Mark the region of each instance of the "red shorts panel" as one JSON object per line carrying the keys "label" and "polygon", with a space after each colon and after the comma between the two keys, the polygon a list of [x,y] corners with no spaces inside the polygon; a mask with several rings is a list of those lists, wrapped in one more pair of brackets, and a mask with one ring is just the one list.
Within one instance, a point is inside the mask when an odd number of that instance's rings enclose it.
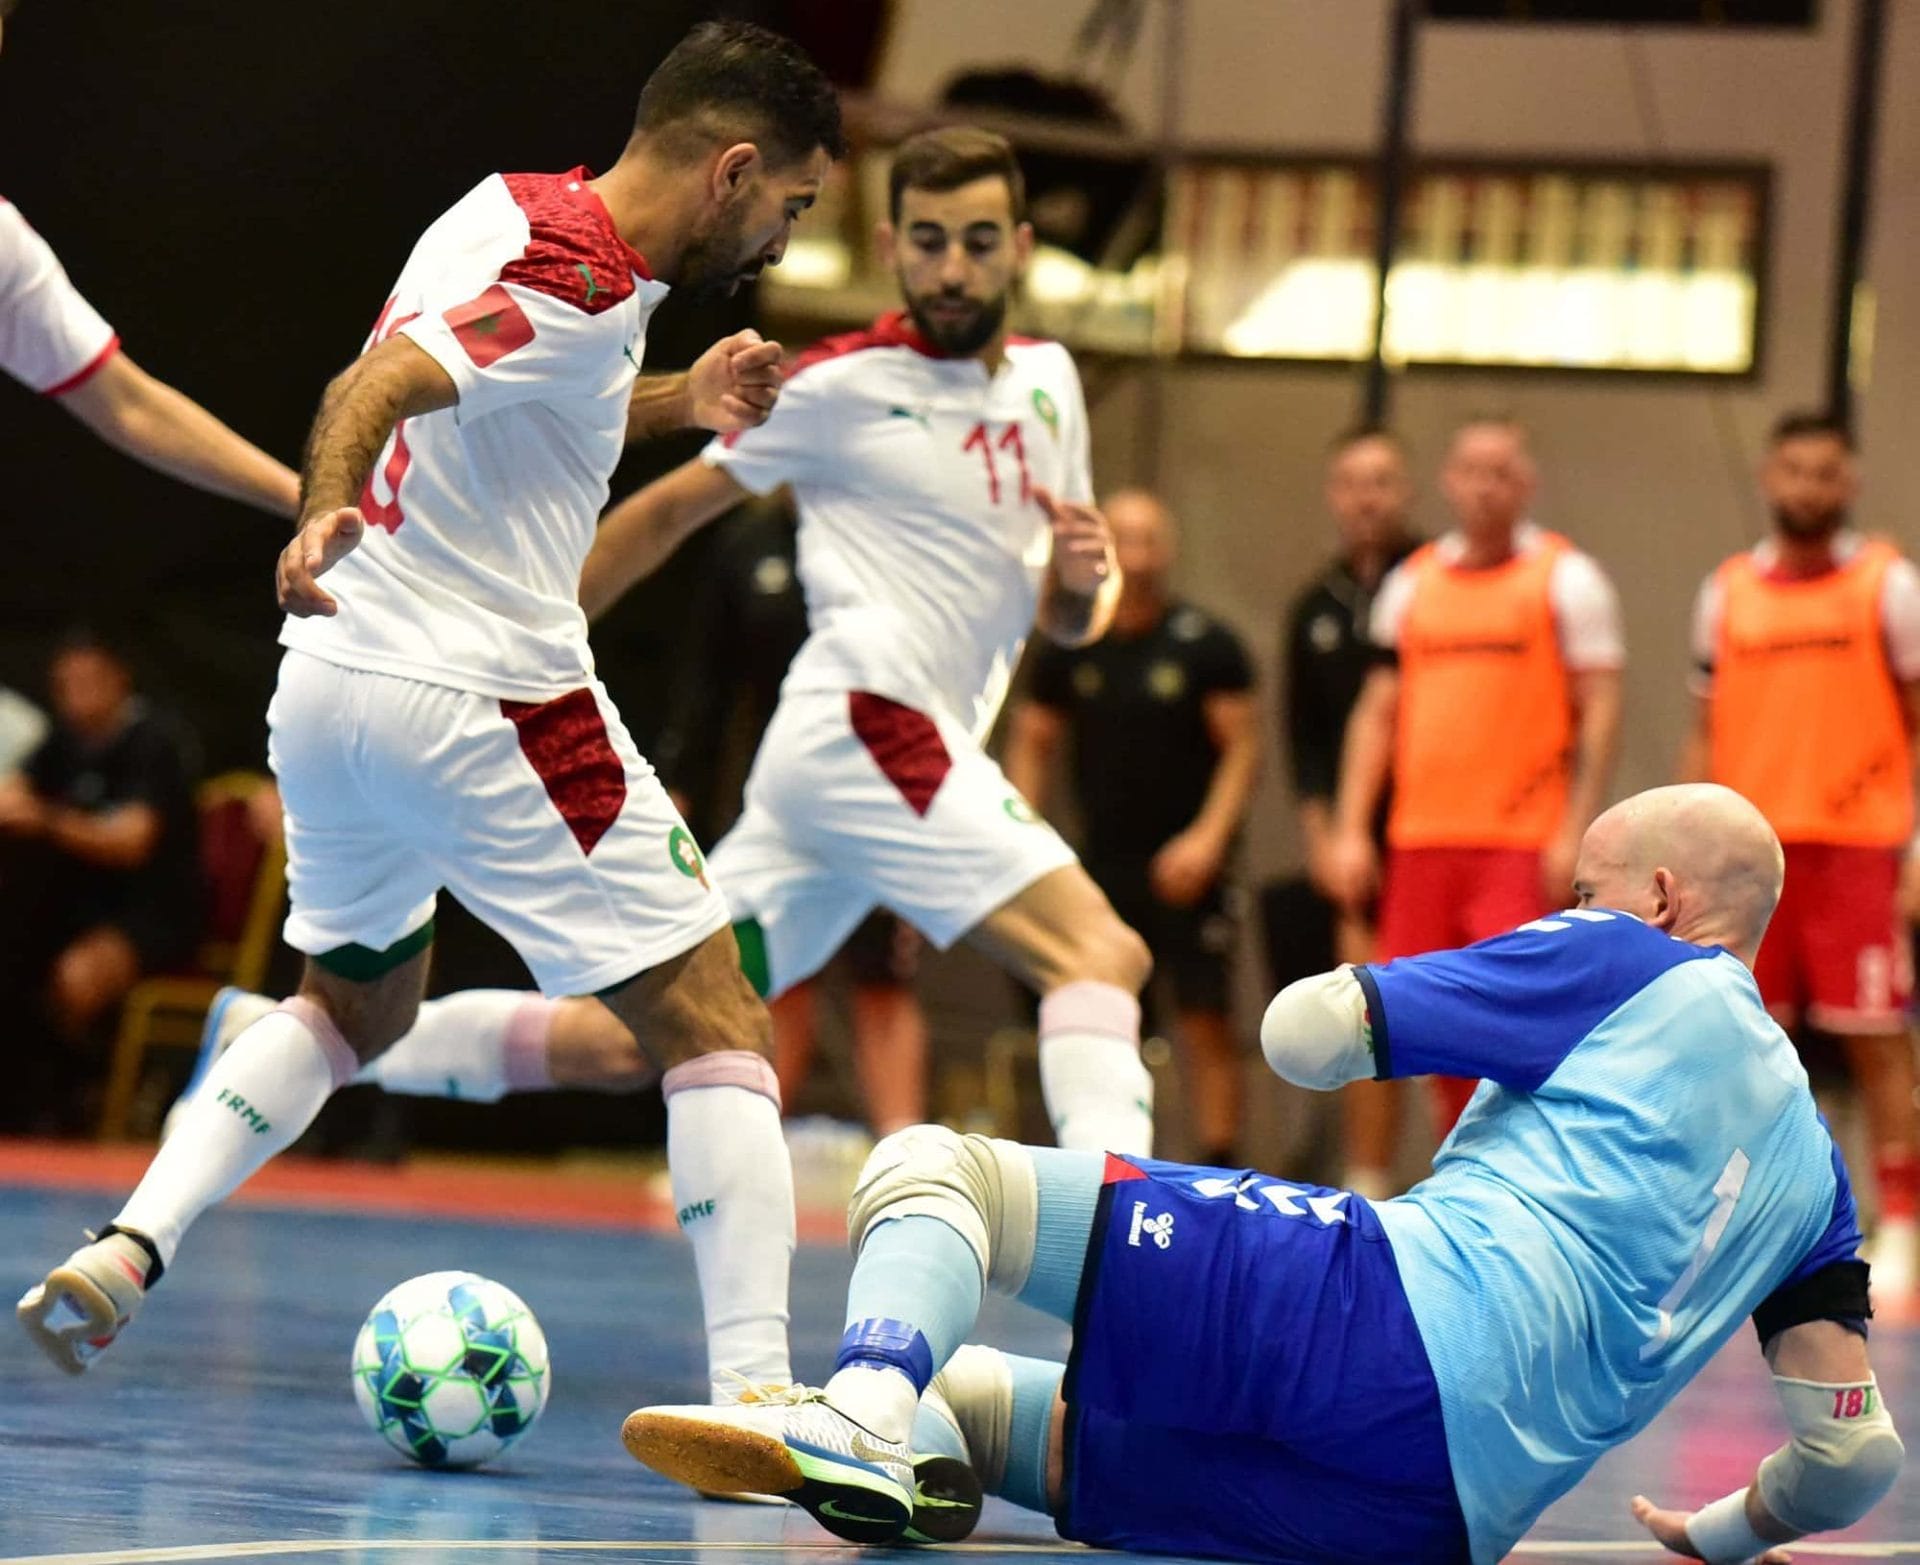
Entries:
{"label": "red shorts panel", "polygon": [[[1551,911],[1542,892],[1540,854],[1521,848],[1390,848],[1386,856],[1374,960],[1379,962],[1467,945],[1502,933]],[[1478,1083],[1471,1079],[1437,1076],[1428,1079],[1435,1131],[1443,1139],[1455,1123]]]}
{"label": "red shorts panel", "polygon": [[1785,880],[1782,898],[1761,947],[1754,971],[1764,1000],[1780,1016],[1840,1034],[1889,1034],[1904,1031],[1912,983],[1911,959],[1898,910],[1899,849],[1794,843],[1785,845]]}
{"label": "red shorts panel", "polygon": [[1522,848],[1392,848],[1386,854],[1374,960],[1382,961],[1462,946],[1505,932],[1550,911],[1541,889],[1540,854]]}

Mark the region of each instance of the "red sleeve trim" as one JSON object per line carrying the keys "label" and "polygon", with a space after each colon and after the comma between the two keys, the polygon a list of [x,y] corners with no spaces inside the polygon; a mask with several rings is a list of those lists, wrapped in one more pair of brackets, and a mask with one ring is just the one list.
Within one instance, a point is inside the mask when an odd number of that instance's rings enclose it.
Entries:
{"label": "red sleeve trim", "polygon": [[592,315],[602,314],[633,295],[635,275],[650,278],[644,259],[621,240],[603,204],[587,184],[587,170],[577,169],[566,175],[503,175],[503,182],[528,221],[529,239],[524,251],[501,270],[499,279],[554,298]]}
{"label": "red sleeve trim", "polygon": [[116,332],[90,361],[77,372],[43,391],[41,395],[48,397],[59,397],[79,388],[101,370],[120,349],[121,341]]}

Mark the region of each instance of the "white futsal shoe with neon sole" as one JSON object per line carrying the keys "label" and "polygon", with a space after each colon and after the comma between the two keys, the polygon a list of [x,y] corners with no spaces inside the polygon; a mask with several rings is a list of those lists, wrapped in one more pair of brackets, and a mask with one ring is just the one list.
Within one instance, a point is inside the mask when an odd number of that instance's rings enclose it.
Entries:
{"label": "white futsal shoe with neon sole", "polygon": [[184,1108],[195,1094],[215,1061],[248,1026],[278,1007],[277,1000],[232,986],[224,986],[217,993],[204,1020],[198,1055],[186,1085],[168,1110],[162,1122],[161,1138],[163,1142],[170,1137]]}
{"label": "white futsal shoe with neon sole", "polygon": [[145,1240],[111,1227],[71,1256],[20,1299],[15,1312],[26,1332],[58,1367],[71,1375],[80,1375],[129,1323],[160,1270],[157,1254]]}
{"label": "white futsal shoe with neon sole", "polygon": [[628,1415],[621,1434],[629,1453],[656,1472],[704,1493],[781,1495],[804,1507],[828,1531],[855,1544],[878,1545],[898,1540],[914,1518],[913,1458],[904,1444],[880,1438],[835,1408],[818,1388],[759,1388],[754,1397],[728,1406],[694,1405],[648,1407]]}

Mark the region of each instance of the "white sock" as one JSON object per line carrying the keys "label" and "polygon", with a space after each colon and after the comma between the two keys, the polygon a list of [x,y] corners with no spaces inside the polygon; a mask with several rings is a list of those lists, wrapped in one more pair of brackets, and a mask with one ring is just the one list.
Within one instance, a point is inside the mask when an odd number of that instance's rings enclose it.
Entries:
{"label": "white sock", "polygon": [[150,1238],[168,1266],[186,1228],[208,1207],[220,1201],[305,1131],[334,1090],[351,1079],[359,1063],[329,1017],[310,1002],[296,997],[251,1025],[217,1058],[114,1224]]}
{"label": "white sock", "polygon": [[822,1389],[834,1407],[882,1439],[905,1442],[910,1436],[921,1394],[906,1374],[895,1368],[856,1364],[837,1370]]}
{"label": "white sock", "polygon": [[492,1103],[511,1092],[550,1089],[547,1056],[548,1036],[559,1002],[519,991],[467,990],[422,1004],[413,1028],[384,1053],[363,1067],[354,1078],[356,1084],[374,1084],[391,1093]]}
{"label": "white sock", "polygon": [[1136,997],[1114,985],[1088,980],[1065,985],[1042,997],[1039,1013],[1039,1063],[1043,1095],[1058,1145],[1065,1149],[1144,1155],[1151,1152],[1153,1083],[1139,1056],[1140,1009]]}
{"label": "white sock", "polygon": [[794,1197],[790,1162],[781,1127],[777,1079],[769,1062],[749,1051],[721,1051],[697,1057],[666,1072],[662,1080],[668,1115],[668,1156],[677,1220],[693,1246],[705,1317],[712,1396],[716,1402],[735,1401],[739,1387],[734,1374],[765,1385],[790,1384],[788,1282],[795,1237]]}

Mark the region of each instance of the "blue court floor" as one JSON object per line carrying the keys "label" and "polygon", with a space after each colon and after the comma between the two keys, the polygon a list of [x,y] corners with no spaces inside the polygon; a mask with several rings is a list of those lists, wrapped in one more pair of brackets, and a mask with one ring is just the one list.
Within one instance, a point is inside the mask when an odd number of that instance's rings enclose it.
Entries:
{"label": "blue court floor", "polygon": [[[46,1365],[11,1323],[0,1323],[0,1563],[289,1559],[417,1565],[646,1561],[669,1565],[755,1565],[853,1554],[792,1510],[701,1503],[632,1463],[617,1438],[621,1419],[634,1405],[701,1395],[698,1304],[689,1254],[677,1235],[245,1207],[214,1212],[195,1229],[167,1280],[117,1346],[85,1377],[71,1381]],[[441,1267],[480,1270],[520,1292],[543,1324],[552,1348],[555,1387],[542,1423],[494,1469],[453,1475],[412,1469],[363,1426],[348,1384],[348,1350],[367,1307],[394,1282]],[[1616,1454],[1545,1518],[1522,1552],[1530,1560],[1671,1560],[1636,1537],[1626,1506],[1636,1489],[1673,1503],[1696,1503],[1736,1487],[1781,1436],[1766,1374],[1750,1337],[1743,1337],[1636,1444]],[[114,1209],[111,1196],[0,1185],[0,1291],[9,1303]],[[817,1377],[837,1336],[848,1261],[839,1246],[813,1244],[796,1257],[794,1312],[796,1366]],[[1845,1539],[1796,1547],[1798,1559],[1920,1559],[1920,1479],[1910,1473],[1899,1492]],[[1038,1559],[1082,1551],[1055,1538],[1046,1522],[995,1502],[964,1553]],[[1896,1328],[1875,1333],[1878,1370],[1896,1419],[1920,1431],[1920,1335]],[[1064,1330],[1011,1305],[991,1304],[981,1338],[1029,1353],[1059,1353]]]}

